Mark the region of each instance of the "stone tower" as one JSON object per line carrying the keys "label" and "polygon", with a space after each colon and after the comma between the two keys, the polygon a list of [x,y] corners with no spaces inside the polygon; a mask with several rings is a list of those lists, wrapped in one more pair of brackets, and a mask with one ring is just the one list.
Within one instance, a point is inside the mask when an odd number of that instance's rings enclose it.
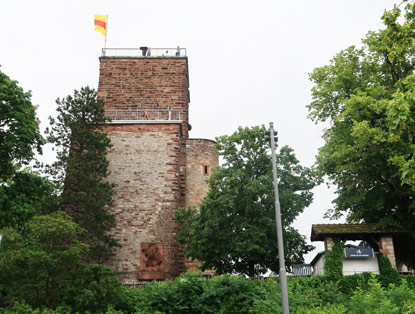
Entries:
{"label": "stone tower", "polygon": [[179,208],[188,205],[198,205],[206,194],[208,186],[205,181],[209,176],[212,169],[219,164],[213,140],[188,139],[188,112],[190,99],[189,92],[188,60],[186,56],[155,56],[141,55],[131,56],[131,50],[106,50],[100,60],[100,70],[98,95],[105,100],[106,115],[112,119],[106,130],[112,142],[113,147],[108,155],[111,173],[109,180],[115,184],[116,193],[113,204],[110,209],[116,218],[116,226],[110,233],[123,247],[114,250],[109,263],[123,282],[133,284],[141,280],[174,278],[187,269],[185,260],[181,253],[183,248],[177,241],[178,226],[173,213]]}

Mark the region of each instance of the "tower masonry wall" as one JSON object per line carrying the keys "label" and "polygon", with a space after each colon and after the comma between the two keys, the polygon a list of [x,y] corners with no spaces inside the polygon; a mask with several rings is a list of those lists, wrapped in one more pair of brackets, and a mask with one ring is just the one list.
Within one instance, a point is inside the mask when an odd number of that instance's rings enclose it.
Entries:
{"label": "tower masonry wall", "polygon": [[[218,166],[218,156],[214,141],[205,139],[186,139],[186,205],[199,207],[209,189],[209,187],[206,181],[210,176],[212,172],[212,170]],[[196,260],[186,259],[186,269],[197,269],[201,265],[199,261]],[[205,274],[213,275],[214,271],[205,271]]]}
{"label": "tower masonry wall", "polygon": [[152,58],[132,58],[100,57],[100,68],[98,96],[105,100],[105,110],[163,109],[167,110],[170,106],[173,110],[182,110],[181,120],[183,121],[183,133],[185,138],[187,137],[188,113],[188,105],[190,101],[188,71],[188,59],[184,57],[166,58],[168,57]]}
{"label": "tower masonry wall", "polygon": [[115,183],[114,202],[109,209],[115,215],[116,223],[110,234],[118,241],[122,248],[115,248],[108,262],[123,283],[132,284],[142,280],[164,279],[177,277],[185,268],[185,260],[182,253],[184,247],[177,242],[178,225],[173,213],[179,208],[188,205],[198,205],[206,194],[208,189],[206,179],[210,176],[212,169],[219,164],[213,140],[188,139],[188,112],[189,96],[188,61],[186,57],[101,57],[98,94],[105,102],[105,109],[109,112],[117,111],[142,112],[180,111],[180,118],[161,118],[156,115],[143,116],[129,121],[109,115],[113,120],[105,130],[110,138],[113,146],[107,156],[111,173],[107,181]]}
{"label": "tower masonry wall", "polygon": [[[110,125],[106,130],[113,146],[108,156],[111,172],[108,180],[114,183],[116,192],[113,205],[109,210],[115,215],[116,225],[110,234],[123,246],[114,250],[109,263],[124,283],[134,283],[141,279],[162,279],[176,277],[184,268],[184,260],[179,251],[181,246],[177,241],[178,226],[175,220],[174,211],[178,209],[180,204],[180,184],[179,180],[181,159],[180,150],[182,140],[179,135],[179,124],[145,124],[141,125]],[[150,247],[143,247],[143,243],[151,244],[153,252],[148,252]],[[147,257],[149,260],[142,261],[143,254],[152,255]]]}
{"label": "tower masonry wall", "polygon": [[211,140],[203,139],[187,139],[186,144],[186,206],[199,206],[203,199],[206,195],[209,188],[206,180],[210,177],[212,170],[218,166],[218,158],[217,151],[215,146],[216,142]]}

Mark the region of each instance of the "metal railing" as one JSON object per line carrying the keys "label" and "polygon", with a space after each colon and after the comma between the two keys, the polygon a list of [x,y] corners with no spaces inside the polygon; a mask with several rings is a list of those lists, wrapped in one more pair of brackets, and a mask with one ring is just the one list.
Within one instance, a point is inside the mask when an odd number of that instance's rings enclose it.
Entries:
{"label": "metal railing", "polygon": [[181,110],[156,109],[139,109],[135,110],[105,110],[105,116],[109,118],[113,121],[126,120],[138,120],[142,121],[151,120],[159,120],[164,121],[173,120],[177,120],[181,121]]}
{"label": "metal railing", "polygon": [[105,57],[183,57],[187,56],[186,48],[178,48],[180,47],[172,48],[161,48],[143,47],[138,48],[102,48],[102,56]]}

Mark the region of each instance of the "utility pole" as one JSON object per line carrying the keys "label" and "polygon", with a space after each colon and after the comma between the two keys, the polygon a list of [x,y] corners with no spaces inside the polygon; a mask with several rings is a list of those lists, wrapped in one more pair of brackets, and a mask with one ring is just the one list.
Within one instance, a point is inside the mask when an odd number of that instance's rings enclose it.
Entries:
{"label": "utility pole", "polygon": [[275,194],[275,212],[276,220],[277,236],[278,244],[279,266],[280,266],[279,273],[281,290],[282,304],[283,314],[289,314],[289,305],[288,298],[287,281],[285,265],[285,261],[283,243],[282,227],[281,218],[281,212],[279,199],[278,184],[276,164],[275,146],[275,142],[277,134],[273,127],[273,122],[270,122],[269,132],[265,132],[266,140],[271,142],[272,163],[273,169],[274,192]]}

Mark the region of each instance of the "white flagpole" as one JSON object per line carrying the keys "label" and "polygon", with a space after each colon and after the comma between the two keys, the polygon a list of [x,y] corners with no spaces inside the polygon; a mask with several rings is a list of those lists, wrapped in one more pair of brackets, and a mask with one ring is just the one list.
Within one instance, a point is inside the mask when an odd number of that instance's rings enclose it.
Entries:
{"label": "white flagpole", "polygon": [[105,41],[105,44],[104,49],[106,49],[107,38],[108,28],[108,23],[109,17],[110,16],[106,15],[107,19],[106,24]]}

